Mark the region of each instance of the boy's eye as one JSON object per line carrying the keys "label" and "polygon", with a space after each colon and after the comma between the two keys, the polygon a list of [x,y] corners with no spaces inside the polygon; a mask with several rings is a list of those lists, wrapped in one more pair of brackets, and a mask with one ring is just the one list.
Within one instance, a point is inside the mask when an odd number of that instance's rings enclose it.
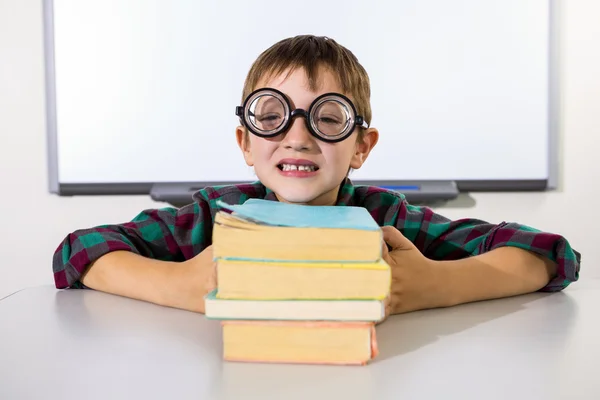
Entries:
{"label": "boy's eye", "polygon": [[319,105],[314,114],[320,130],[328,130],[341,129],[341,126],[345,124],[348,113],[344,106],[338,102],[334,101],[326,101]]}
{"label": "boy's eye", "polygon": [[271,113],[273,114],[267,114],[257,115],[257,120],[262,123],[265,122],[270,122],[279,121],[281,118],[281,116],[277,114]]}
{"label": "boy's eye", "polygon": [[271,121],[279,119],[281,117],[277,114],[264,114],[258,116],[258,119],[260,122],[265,121]]}
{"label": "boy's eye", "polygon": [[279,114],[275,113],[268,113],[266,114],[256,115],[256,119],[258,123],[258,129],[268,130],[273,129],[279,126],[283,117]]}
{"label": "boy's eye", "polygon": [[340,119],[334,116],[320,116],[318,119],[318,123],[321,124],[321,123],[331,125],[339,125],[341,124]]}

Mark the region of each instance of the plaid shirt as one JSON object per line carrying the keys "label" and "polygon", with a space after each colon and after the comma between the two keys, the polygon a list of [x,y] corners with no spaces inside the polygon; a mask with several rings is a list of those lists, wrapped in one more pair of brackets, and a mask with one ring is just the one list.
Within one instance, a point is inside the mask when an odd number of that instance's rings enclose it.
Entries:
{"label": "plaid shirt", "polygon": [[[194,202],[179,209],[170,207],[143,211],[130,222],[116,225],[104,225],[89,229],[78,230],[68,235],[58,247],[53,257],[53,269],[56,288],[83,288],[80,278],[88,265],[106,253],[118,250],[131,251],[143,256],[168,261],[184,261],[197,255],[212,242],[212,228],[215,215],[218,210],[217,198],[229,204],[241,204],[251,197],[277,201],[275,193],[258,182],[254,183],[203,188],[193,195]],[[514,246],[546,256],[558,264],[557,275],[541,291],[560,291],[579,278],[580,254],[572,249],[567,240],[560,235],[542,232],[520,224],[503,222],[496,225],[474,219],[449,220],[426,207],[419,207],[408,204],[403,195],[370,186],[355,186],[348,178],[340,188],[336,206],[361,206],[367,209],[380,226],[393,225],[419,249],[428,258],[438,260],[453,260],[481,254],[502,246]]]}

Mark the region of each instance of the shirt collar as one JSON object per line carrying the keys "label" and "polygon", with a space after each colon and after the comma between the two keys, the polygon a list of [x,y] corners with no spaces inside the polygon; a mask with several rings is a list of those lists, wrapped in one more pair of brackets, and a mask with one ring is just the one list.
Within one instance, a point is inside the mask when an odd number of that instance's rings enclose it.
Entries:
{"label": "shirt collar", "polygon": [[[353,184],[350,179],[346,177],[342,183],[339,190],[338,195],[335,206],[352,206],[355,189]],[[273,201],[279,201],[278,200],[274,192],[269,188],[265,186],[265,199]]]}

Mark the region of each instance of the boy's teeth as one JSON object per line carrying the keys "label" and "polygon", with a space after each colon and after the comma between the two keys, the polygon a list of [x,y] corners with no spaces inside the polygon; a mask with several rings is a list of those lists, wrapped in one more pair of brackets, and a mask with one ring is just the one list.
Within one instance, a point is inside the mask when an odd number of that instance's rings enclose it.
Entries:
{"label": "boy's teeth", "polygon": [[297,171],[295,170],[310,172],[315,171],[315,167],[313,166],[303,165],[283,164],[282,165],[282,170],[285,171]]}

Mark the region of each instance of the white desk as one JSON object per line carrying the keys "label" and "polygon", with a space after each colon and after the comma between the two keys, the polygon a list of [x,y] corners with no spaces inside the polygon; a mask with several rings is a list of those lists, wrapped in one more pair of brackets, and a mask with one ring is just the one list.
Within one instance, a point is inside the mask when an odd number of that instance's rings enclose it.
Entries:
{"label": "white desk", "polygon": [[329,399],[461,399],[600,399],[600,281],[582,281],[559,294],[538,294],[394,316],[377,328],[380,356],[367,367],[348,367],[227,363],[221,361],[221,332],[219,322],[206,320],[203,315],[167,308],[93,291],[77,290],[59,291],[50,286],[22,290],[0,301],[0,400],[39,399]]}

